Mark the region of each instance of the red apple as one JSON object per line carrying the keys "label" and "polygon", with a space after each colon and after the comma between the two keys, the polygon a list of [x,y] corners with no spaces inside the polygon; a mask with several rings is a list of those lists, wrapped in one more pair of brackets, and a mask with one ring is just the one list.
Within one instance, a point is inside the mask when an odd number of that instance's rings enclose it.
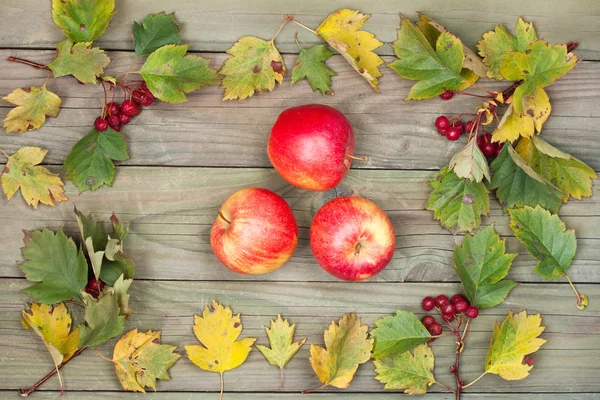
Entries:
{"label": "red apple", "polygon": [[375,275],[385,268],[392,258],[395,247],[395,234],[391,223],[384,211],[373,202],[365,198],[353,196],[335,198],[324,205],[315,215],[312,222],[310,232],[310,242],[313,253],[319,264],[328,272],[338,278],[351,281],[355,281],[367,279]]}
{"label": "red apple", "polygon": [[268,144],[268,156],[274,167],[284,179],[293,185],[305,189],[316,191],[323,191],[331,189],[340,183],[350,168],[355,143],[354,132],[348,120],[340,111],[328,106],[314,104],[290,108],[282,112],[273,126]]}
{"label": "red apple", "polygon": [[236,272],[248,274],[262,274],[271,272],[281,267],[291,256],[297,244],[298,230],[295,218],[291,208],[280,196],[269,190],[260,188],[245,188],[234,193],[223,203],[211,230],[210,239],[212,249],[219,260],[226,266]]}

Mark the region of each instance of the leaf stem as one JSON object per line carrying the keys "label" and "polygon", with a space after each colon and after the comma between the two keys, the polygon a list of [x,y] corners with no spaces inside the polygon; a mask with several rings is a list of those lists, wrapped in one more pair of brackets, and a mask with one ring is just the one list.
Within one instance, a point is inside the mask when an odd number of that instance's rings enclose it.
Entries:
{"label": "leaf stem", "polygon": [[10,159],[10,156],[1,148],[0,147],[0,152],[8,159]]}
{"label": "leaf stem", "polygon": [[95,351],[100,357],[106,361],[108,361],[112,363],[114,363],[114,361],[106,357],[101,353],[100,352],[99,350],[95,349]]}
{"label": "leaf stem", "polygon": [[224,387],[224,381],[223,372],[221,372],[220,375],[220,391],[219,400],[221,400],[223,399]]}
{"label": "leaf stem", "polygon": [[586,296],[579,293],[572,282],[568,275],[565,275],[566,278],[572,289],[577,297],[577,307],[580,309],[585,309],[587,306],[587,300]]}
{"label": "leaf stem", "polygon": [[304,390],[303,389],[302,394],[306,394],[315,392],[320,390],[326,387],[329,384],[324,384],[321,386],[316,388]]}
{"label": "leaf stem", "polygon": [[284,386],[284,372],[283,368],[280,368],[280,390],[283,390]]}
{"label": "leaf stem", "polygon": [[483,91],[494,98],[495,98],[495,93],[488,90],[475,83],[472,83],[472,87],[473,86]]}
{"label": "leaf stem", "polygon": [[280,25],[279,29],[277,30],[275,34],[270,41],[272,43],[279,34],[283,28],[290,20],[286,14],[284,22]]}
{"label": "leaf stem", "polygon": [[443,387],[453,393],[455,393],[455,390],[451,388],[451,387],[437,381],[434,381],[434,383],[439,385]]}
{"label": "leaf stem", "polygon": [[17,57],[9,56],[8,58],[7,56],[7,61],[16,62],[31,66],[37,69],[41,69],[50,71],[50,68],[46,65],[35,62]]}
{"label": "leaf stem", "polygon": [[480,375],[480,376],[470,383],[462,387],[462,389],[468,388],[469,387],[474,384],[478,381],[484,376],[487,374],[487,370]]}
{"label": "leaf stem", "polygon": [[294,38],[297,46],[300,51],[302,50],[302,46],[301,48],[299,41],[298,40],[298,32],[295,32],[294,34]]}
{"label": "leaf stem", "polygon": [[317,31],[312,29],[296,20],[291,16],[286,14],[285,17],[287,21],[290,21],[311,32],[316,35],[320,37],[320,36],[317,32]]}

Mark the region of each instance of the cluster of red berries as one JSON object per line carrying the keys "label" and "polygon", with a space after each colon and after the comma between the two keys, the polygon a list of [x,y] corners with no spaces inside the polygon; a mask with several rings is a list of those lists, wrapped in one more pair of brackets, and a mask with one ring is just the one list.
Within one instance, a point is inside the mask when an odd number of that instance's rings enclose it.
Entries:
{"label": "cluster of red berries", "polygon": [[155,98],[149,90],[144,82],[141,86],[131,92],[131,100],[124,100],[120,105],[113,101],[107,104],[103,116],[97,118],[94,123],[96,129],[101,132],[105,131],[109,126],[116,131],[120,131],[122,125],[128,124],[132,118],[140,114],[141,110],[140,106],[148,107],[152,104]]}
{"label": "cluster of red berries", "polygon": [[[477,307],[470,305],[463,295],[459,294],[454,294],[450,300],[446,295],[440,295],[435,298],[430,296],[423,298],[421,305],[424,310],[429,311],[433,310],[435,308],[440,312],[443,320],[447,322],[453,322],[457,314],[464,314],[469,318],[473,319],[477,318],[479,311]],[[426,315],[422,320],[423,324],[432,336],[439,336],[442,332],[442,325],[436,321],[434,317],[430,315]]]}
{"label": "cluster of red berries", "polygon": [[503,146],[503,143],[492,143],[491,134],[476,126],[477,121],[473,120],[468,121],[465,123],[454,116],[450,119],[445,116],[440,116],[435,120],[435,125],[440,135],[445,136],[448,140],[453,141],[458,140],[464,132],[479,134],[476,132],[480,129],[482,134],[477,137],[477,143],[483,154],[487,157],[497,156],[500,152]]}
{"label": "cluster of red berries", "polygon": [[100,279],[96,280],[96,278],[92,277],[89,281],[85,288],[85,292],[93,296],[94,298],[98,298],[103,289],[105,285],[105,283]]}

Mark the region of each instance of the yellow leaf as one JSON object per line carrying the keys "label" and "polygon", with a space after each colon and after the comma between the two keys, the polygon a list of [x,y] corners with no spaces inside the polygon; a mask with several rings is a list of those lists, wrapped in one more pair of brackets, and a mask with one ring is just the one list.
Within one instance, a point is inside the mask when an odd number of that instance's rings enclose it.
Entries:
{"label": "yellow leaf", "polygon": [[33,87],[26,89],[19,88],[15,90],[3,99],[17,106],[9,112],[3,122],[7,133],[17,132],[21,134],[28,130],[32,130],[40,128],[45,122],[46,116],[57,117],[61,103],[61,99],[55,94],[47,89],[45,85],[41,87]]}
{"label": "yellow leaf", "polygon": [[345,58],[352,67],[372,86],[375,91],[379,92],[377,77],[383,76],[378,67],[384,61],[376,54],[372,51],[383,45],[372,33],[359,30],[370,16],[363,14],[356,10],[342,9],[332,14],[325,19],[317,29],[317,33]]}
{"label": "yellow leaf", "polygon": [[271,321],[270,327],[264,327],[268,336],[271,348],[265,346],[257,345],[257,349],[263,354],[270,364],[277,366],[282,369],[300,349],[307,339],[304,339],[293,343],[293,339],[295,328],[295,324],[290,325],[289,321],[278,315],[277,319]]}
{"label": "yellow leaf", "polygon": [[61,180],[58,174],[53,174],[44,167],[37,165],[42,162],[47,152],[48,151],[37,147],[23,147],[11,156],[2,172],[0,180],[3,190],[9,201],[20,187],[24,199],[28,204],[36,208],[40,202],[47,205],[54,206],[56,202],[68,200],[64,193],[63,188],[64,184]]}
{"label": "yellow leaf", "polygon": [[551,105],[548,96],[544,89],[539,89],[534,96],[530,97],[524,99],[523,113],[517,113],[513,104],[511,104],[505,113],[492,136],[492,141],[497,142],[514,141],[520,137],[530,137],[534,135],[535,131],[540,132],[544,123],[548,118],[551,112]]}

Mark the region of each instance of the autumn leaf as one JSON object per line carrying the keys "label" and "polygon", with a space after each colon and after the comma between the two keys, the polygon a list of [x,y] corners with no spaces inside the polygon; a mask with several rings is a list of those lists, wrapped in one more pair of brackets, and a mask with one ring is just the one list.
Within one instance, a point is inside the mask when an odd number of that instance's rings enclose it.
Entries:
{"label": "autumn leaf", "polygon": [[372,330],[370,335],[375,341],[373,351],[373,359],[380,359],[385,357],[403,353],[420,345],[426,343],[431,339],[431,335],[414,313],[398,310],[394,316],[387,316],[380,319],[375,322],[376,328]]}
{"label": "autumn leaf", "polygon": [[434,354],[428,344],[423,344],[414,348],[413,353],[406,351],[402,353],[396,353],[374,361],[376,376],[377,380],[385,384],[384,389],[389,390],[404,390],[404,393],[411,395],[418,394],[425,394],[428,387],[435,383],[433,372],[434,366]]}
{"label": "autumn leaf", "polygon": [[515,282],[504,279],[516,254],[505,254],[505,243],[495,231],[494,226],[490,225],[484,228],[473,235],[466,235],[461,246],[454,245],[454,262],[455,270],[461,281],[470,304],[479,308],[487,308],[495,306],[503,302],[513,288],[517,286]]}
{"label": "autumn leaf", "polygon": [[360,30],[364,24],[370,17],[370,15],[361,14],[358,10],[342,9],[335,12],[326,18],[316,30],[317,34],[323,38],[333,48],[367,81],[376,92],[379,92],[378,83],[378,79],[382,74],[378,67],[385,62],[376,54],[372,51],[383,45],[372,33]]}
{"label": "autumn leaf", "polygon": [[493,133],[492,138],[492,142],[503,142],[508,141],[513,142],[520,137],[528,138],[533,136],[535,131],[540,132],[544,123],[548,118],[551,112],[551,105],[548,96],[544,89],[540,89],[531,97],[524,99],[524,106],[521,113],[516,112],[513,103],[509,106]]}
{"label": "autumn leaf", "polygon": [[52,15],[54,23],[74,42],[92,42],[102,35],[106,30],[112,17],[117,13],[114,10],[115,0],[52,0]]}
{"label": "autumn leaf", "polygon": [[[95,220],[91,214],[86,216],[75,208],[74,212],[75,212],[79,229],[81,234],[82,241],[84,244],[92,265],[92,269],[96,279],[100,279],[101,268],[104,257],[104,252],[107,242],[104,230],[104,224]],[[99,251],[95,251],[95,249],[103,249]]]}
{"label": "autumn leaf", "polygon": [[528,376],[533,366],[523,362],[526,356],[535,352],[547,341],[538,337],[545,329],[541,324],[542,320],[540,314],[532,315],[528,316],[526,310],[520,313],[515,315],[510,311],[500,327],[496,320],[491,341],[489,346],[485,364],[485,374],[489,373],[496,374],[506,380],[518,380],[523,379]]}
{"label": "autumn leaf", "polygon": [[5,97],[3,99],[17,106],[8,113],[3,122],[3,126],[6,130],[7,134],[15,132],[21,134],[28,130],[32,130],[40,128],[45,122],[46,116],[57,117],[62,100],[54,93],[46,89],[46,85],[39,87],[32,87],[23,89],[19,88],[15,90]]}
{"label": "autumn leaf", "polygon": [[60,202],[68,200],[63,189],[64,184],[58,174],[54,174],[44,167],[37,165],[42,162],[48,151],[37,147],[23,147],[11,156],[10,156],[1,174],[0,181],[4,193],[9,201],[20,188],[22,196],[26,203],[37,209],[39,203],[54,206],[56,202]]}
{"label": "autumn leaf", "polygon": [[282,370],[285,366],[304,344],[307,339],[304,339],[293,343],[293,339],[295,328],[295,324],[290,325],[289,321],[278,315],[277,319],[271,321],[270,327],[265,327],[266,332],[269,339],[270,348],[260,345],[256,345],[257,349],[263,354],[270,364],[277,366]]}
{"label": "autumn leaf", "polygon": [[244,99],[252,96],[255,92],[262,93],[266,91],[272,91],[275,87],[275,82],[282,83],[286,70],[284,60],[275,46],[273,40],[268,41],[254,36],[243,36],[226,52],[232,56],[224,61],[223,65],[219,72],[223,77],[220,87],[225,89],[223,100]]}
{"label": "autumn leaf", "polygon": [[133,282],[133,279],[124,279],[124,275],[122,275],[110,286],[105,286],[105,293],[109,294],[113,293],[116,295],[119,308],[120,315],[124,316],[128,320],[132,312],[131,308],[129,306],[129,302],[130,296],[128,293],[129,288]]}
{"label": "autumn leaf", "polygon": [[118,336],[123,332],[124,326],[125,318],[120,312],[118,295],[111,291],[107,293],[102,293],[98,299],[96,299],[87,293],[83,293],[83,299],[85,307],[84,323],[80,327],[80,334],[79,347],[86,347],[95,348],[104,343]]}
{"label": "autumn leaf", "polygon": [[170,380],[168,370],[178,361],[181,355],[174,353],[176,346],[161,344],[160,339],[161,331],[155,331],[140,332],[136,329],[130,331],[118,340],[115,346],[112,361],[114,363],[117,376],[124,390],[145,393],[145,387],[153,388],[156,392],[156,379]]}
{"label": "autumn leaf", "polygon": [[340,388],[347,388],[352,380],[360,364],[367,362],[371,357],[371,351],[373,347],[373,339],[368,339],[368,325],[362,325],[355,313],[346,314],[337,325],[334,321],[324,333],[325,348],[315,345],[310,346],[310,363],[318,378],[323,385],[319,389],[328,386]]}
{"label": "autumn leaf", "polygon": [[185,55],[189,45],[165,45],[152,53],[139,71],[146,83],[148,88],[156,98],[169,103],[181,103],[187,101],[185,94],[206,86],[212,85],[219,82],[219,78],[215,69],[209,67],[210,60],[196,55]]}
{"label": "autumn leaf", "polygon": [[481,182],[485,176],[489,182],[491,180],[490,173],[487,161],[476,142],[476,137],[474,137],[463,148],[453,156],[449,164],[449,169],[453,171],[459,178],[464,178],[476,182]]}
{"label": "autumn leaf", "polygon": [[324,94],[332,94],[331,87],[331,77],[337,74],[324,63],[334,54],[324,45],[316,45],[312,47],[301,49],[300,53],[294,65],[292,72],[292,85],[306,78],[310,85],[313,92],[319,90]]}
{"label": "autumn leaf", "polygon": [[91,48],[91,42],[74,43],[69,39],[65,39],[57,44],[57,58],[48,65],[54,76],[56,78],[68,75],[73,75],[76,79],[85,84],[90,83],[97,84],[97,78],[103,73],[104,69],[110,62],[110,58],[99,48]]}
{"label": "autumn leaf", "polygon": [[156,14],[151,14],[146,17],[141,24],[134,21],[132,29],[134,41],[134,46],[136,55],[148,55],[165,45],[172,44],[177,45],[181,42],[179,37],[180,31],[179,25],[175,21],[174,13],[168,14],[163,12]]}

